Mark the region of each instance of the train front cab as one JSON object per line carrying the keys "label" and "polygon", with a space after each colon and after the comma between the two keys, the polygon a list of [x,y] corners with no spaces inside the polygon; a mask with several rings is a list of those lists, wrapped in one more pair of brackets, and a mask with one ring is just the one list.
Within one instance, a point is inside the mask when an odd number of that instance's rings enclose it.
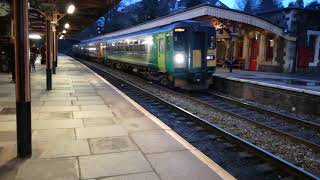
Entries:
{"label": "train front cab", "polygon": [[179,28],[180,27],[175,28],[173,34],[173,59],[175,71],[174,72],[174,87],[180,87],[184,89],[190,89],[194,90],[199,89],[205,89],[209,87],[212,83],[212,75],[215,71],[216,65],[215,53],[216,53],[215,49],[216,43],[215,31],[212,27],[205,25],[207,26],[201,25],[195,25],[183,27]]}

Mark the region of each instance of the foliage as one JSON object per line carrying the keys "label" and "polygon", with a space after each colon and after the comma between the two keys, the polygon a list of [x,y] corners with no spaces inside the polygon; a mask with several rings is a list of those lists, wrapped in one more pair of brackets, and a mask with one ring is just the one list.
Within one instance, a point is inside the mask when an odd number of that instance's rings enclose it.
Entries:
{"label": "foliage", "polygon": [[280,2],[277,0],[261,0],[261,1],[259,5],[259,10],[262,11],[272,10],[277,9],[281,7],[281,2]]}
{"label": "foliage", "polygon": [[302,8],[304,8],[304,1],[302,0],[296,0],[295,5],[295,7]]}
{"label": "foliage", "polygon": [[202,3],[202,1],[200,0],[188,0],[186,4],[186,7],[189,8],[195,6],[196,6]]}
{"label": "foliage", "polygon": [[249,13],[251,13],[252,14],[256,8],[257,6],[257,1],[253,0],[236,0],[236,5],[237,5],[239,9],[241,9],[246,12]]}
{"label": "foliage", "polygon": [[311,2],[305,7],[307,9],[320,10],[320,3],[316,0],[315,0]]}

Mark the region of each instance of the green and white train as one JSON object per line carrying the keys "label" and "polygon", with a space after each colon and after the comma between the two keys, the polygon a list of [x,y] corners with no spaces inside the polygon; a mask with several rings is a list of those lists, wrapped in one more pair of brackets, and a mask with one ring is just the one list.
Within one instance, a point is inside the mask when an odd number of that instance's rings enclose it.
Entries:
{"label": "green and white train", "polygon": [[112,37],[100,37],[86,40],[74,45],[72,49],[73,55],[88,59],[120,69],[123,69],[143,74],[146,78],[158,81],[167,86],[171,86],[189,90],[204,89],[208,88],[212,81],[212,75],[215,71],[216,67],[216,61],[215,57],[216,51],[216,33],[214,28],[208,23],[196,21],[180,21],[171,24],[128,34]]}

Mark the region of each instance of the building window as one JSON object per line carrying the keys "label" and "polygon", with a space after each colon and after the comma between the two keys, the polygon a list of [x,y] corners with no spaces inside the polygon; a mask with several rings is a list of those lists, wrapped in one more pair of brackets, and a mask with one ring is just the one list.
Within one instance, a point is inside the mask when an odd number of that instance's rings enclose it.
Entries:
{"label": "building window", "polygon": [[[317,40],[317,36],[315,35],[310,35],[309,40],[309,47],[311,51],[312,49],[312,52],[310,52],[314,55],[311,57],[314,57],[316,53],[315,52],[316,44]],[[312,64],[314,62],[314,58],[311,58],[310,61]]]}
{"label": "building window", "polygon": [[267,35],[266,38],[266,61],[272,61],[274,56],[274,52],[275,40],[273,35]]}

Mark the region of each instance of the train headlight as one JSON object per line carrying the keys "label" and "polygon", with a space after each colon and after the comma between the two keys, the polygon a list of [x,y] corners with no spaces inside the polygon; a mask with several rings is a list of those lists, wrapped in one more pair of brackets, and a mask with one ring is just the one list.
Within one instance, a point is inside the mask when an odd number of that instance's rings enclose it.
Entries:
{"label": "train headlight", "polygon": [[185,62],[185,58],[183,54],[181,53],[179,53],[175,55],[174,58],[175,64],[179,65],[183,65]]}
{"label": "train headlight", "polygon": [[209,55],[205,58],[208,60],[214,60],[215,58],[215,56],[211,55]]}

